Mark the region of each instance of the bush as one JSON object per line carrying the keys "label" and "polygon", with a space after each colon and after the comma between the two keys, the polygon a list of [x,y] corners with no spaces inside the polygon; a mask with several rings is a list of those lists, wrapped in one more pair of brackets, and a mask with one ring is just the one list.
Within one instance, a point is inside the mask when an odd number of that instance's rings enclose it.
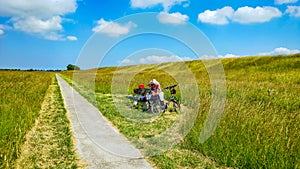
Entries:
{"label": "bush", "polygon": [[80,70],[80,67],[76,66],[78,65],[68,64],[67,66],[67,70]]}

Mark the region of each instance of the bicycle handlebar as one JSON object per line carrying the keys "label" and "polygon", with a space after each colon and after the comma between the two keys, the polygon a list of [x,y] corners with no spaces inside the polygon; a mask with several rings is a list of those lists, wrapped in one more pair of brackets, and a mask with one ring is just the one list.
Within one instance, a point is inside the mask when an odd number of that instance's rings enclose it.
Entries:
{"label": "bicycle handlebar", "polygon": [[164,88],[162,89],[166,89],[165,90],[174,88],[179,84],[174,84],[176,85],[172,85]]}

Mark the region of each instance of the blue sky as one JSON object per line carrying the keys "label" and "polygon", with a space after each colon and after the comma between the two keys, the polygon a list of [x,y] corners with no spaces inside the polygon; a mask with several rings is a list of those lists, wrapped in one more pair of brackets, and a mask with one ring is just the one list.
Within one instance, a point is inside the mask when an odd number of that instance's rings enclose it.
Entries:
{"label": "blue sky", "polygon": [[[123,41],[113,45],[98,66],[116,66],[120,64],[134,64],[180,60],[195,59],[201,57],[191,51],[188,46],[184,45],[175,39],[157,34],[146,34],[130,37],[134,31],[143,29],[148,30],[152,27],[158,30],[168,30],[170,34],[174,33],[187,32],[187,28],[192,26],[202,32],[217,52],[218,57],[235,57],[251,55],[268,55],[300,53],[300,2],[296,0],[263,0],[259,1],[247,0],[242,1],[230,0],[212,0],[208,1],[190,0],[82,0],[14,0],[10,1],[0,0],[0,68],[41,69],[65,69],[68,63],[76,64],[79,57],[81,57],[92,38],[99,38],[98,49],[117,39],[123,39]],[[157,22],[145,20],[141,22],[135,19],[134,15],[148,12],[156,12],[152,15]],[[92,52],[99,54],[101,49]],[[194,36],[187,33],[185,36]]]}

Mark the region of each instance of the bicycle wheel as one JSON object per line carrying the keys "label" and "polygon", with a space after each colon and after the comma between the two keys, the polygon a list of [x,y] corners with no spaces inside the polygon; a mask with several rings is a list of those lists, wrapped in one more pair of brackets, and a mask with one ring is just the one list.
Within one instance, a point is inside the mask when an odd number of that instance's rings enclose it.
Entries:
{"label": "bicycle wheel", "polygon": [[151,108],[151,112],[155,114],[159,114],[164,112],[164,106],[165,108],[164,103],[162,106],[162,101],[159,100],[159,99],[155,99],[150,102],[151,103],[150,108]]}
{"label": "bicycle wheel", "polygon": [[143,102],[142,106],[142,110],[145,111],[149,110],[150,106],[149,102],[147,101],[148,102]]}
{"label": "bicycle wheel", "polygon": [[180,105],[179,101],[174,100],[173,103],[173,107],[176,112],[180,111],[181,108]]}

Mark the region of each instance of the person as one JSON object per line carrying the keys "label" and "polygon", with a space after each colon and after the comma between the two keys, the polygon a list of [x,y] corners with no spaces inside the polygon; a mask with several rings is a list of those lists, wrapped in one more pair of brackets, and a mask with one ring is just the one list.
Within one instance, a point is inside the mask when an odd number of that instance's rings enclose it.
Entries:
{"label": "person", "polygon": [[146,96],[148,101],[149,100],[150,100],[152,96],[158,96],[160,100],[162,105],[164,105],[164,94],[161,88],[160,84],[156,79],[152,79],[149,83],[150,91]]}

